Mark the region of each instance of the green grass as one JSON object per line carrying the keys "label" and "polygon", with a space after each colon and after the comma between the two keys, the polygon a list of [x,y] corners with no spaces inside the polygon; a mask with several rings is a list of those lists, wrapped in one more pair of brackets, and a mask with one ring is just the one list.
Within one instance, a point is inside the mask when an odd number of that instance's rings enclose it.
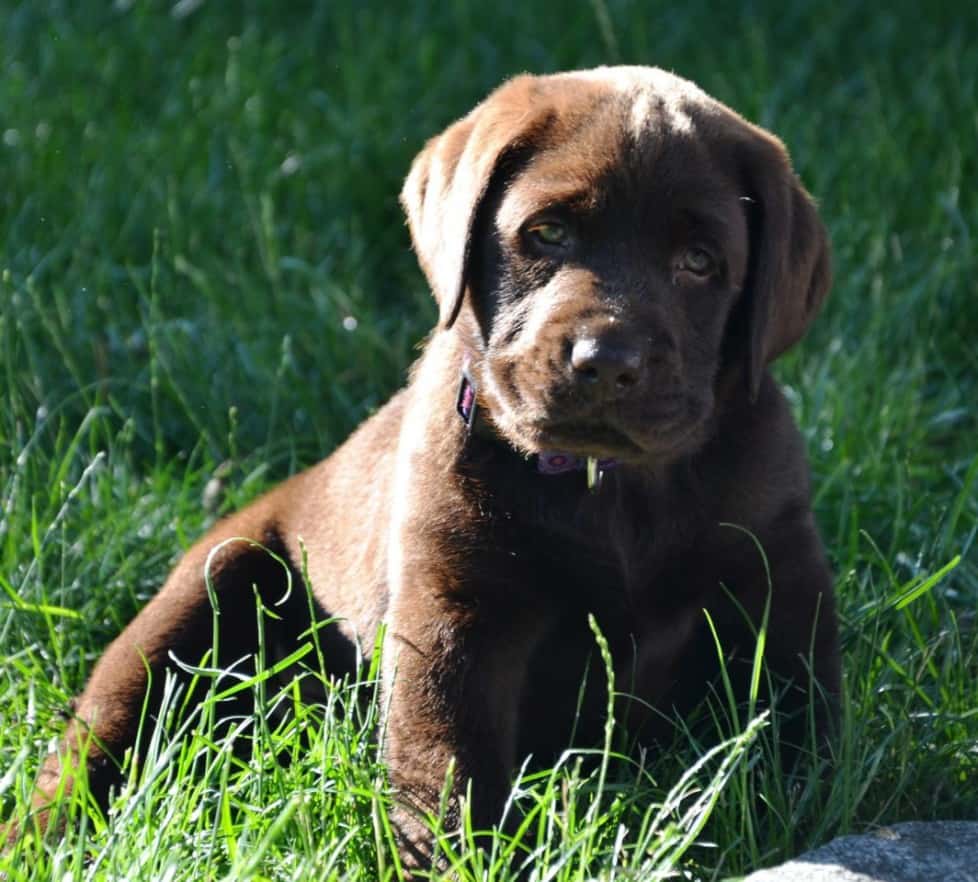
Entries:
{"label": "green grass", "polygon": [[[833,234],[836,274],[834,293],[809,339],[778,366],[810,447],[817,516],[838,572],[846,675],[846,720],[837,771],[824,781],[784,782],[765,755],[767,734],[752,730],[694,769],[702,750],[687,737],[665,755],[632,761],[569,755],[555,771],[524,780],[513,796],[527,817],[523,838],[542,879],[651,879],[677,861],[696,879],[732,877],[839,833],[910,818],[973,817],[978,813],[978,406],[978,23],[970,4],[861,6],[838,2],[662,5],[634,2],[401,4],[400,10],[354,2],[210,2],[180,18],[170,2],[3,0],[0,4],[0,774],[0,818],[23,812],[38,763],[102,648],[156,589],[175,557],[219,515],[247,502],[276,480],[324,455],[396,388],[435,313],[412,255],[395,197],[420,144],[510,74],[625,61],[672,67],[785,139]],[[389,879],[385,778],[376,750],[376,704],[337,716],[285,696],[297,709],[285,725],[260,717],[248,763],[209,739],[206,725],[182,740],[163,737],[105,819],[68,800],[73,821],[63,843],[26,844],[0,860],[8,879]],[[461,844],[459,878],[506,878],[506,841],[498,836],[485,854]],[[351,692],[371,690],[369,670],[362,685],[335,686],[330,701],[352,709]]]}

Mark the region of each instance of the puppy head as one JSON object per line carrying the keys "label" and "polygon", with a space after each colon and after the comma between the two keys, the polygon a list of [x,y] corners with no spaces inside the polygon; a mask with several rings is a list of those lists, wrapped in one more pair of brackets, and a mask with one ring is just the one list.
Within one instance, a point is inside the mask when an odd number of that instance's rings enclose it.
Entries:
{"label": "puppy head", "polygon": [[441,327],[450,328],[468,302],[463,329],[475,360],[474,368],[491,421],[510,444],[527,453],[554,450],[654,464],[671,461],[695,449],[708,435],[720,375],[738,369],[755,397],[767,363],[801,338],[829,288],[828,250],[824,230],[779,141],[680,78],[654,68],[624,67],[514,79],[428,145],[415,161],[402,194],[416,251],[439,305]]}

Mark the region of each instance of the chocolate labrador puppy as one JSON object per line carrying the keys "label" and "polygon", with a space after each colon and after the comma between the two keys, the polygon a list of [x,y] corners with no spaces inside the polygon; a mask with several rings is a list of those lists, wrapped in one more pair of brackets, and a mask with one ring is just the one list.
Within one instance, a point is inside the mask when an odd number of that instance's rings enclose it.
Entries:
{"label": "chocolate labrador puppy", "polygon": [[[825,231],[780,142],[682,79],[654,68],[620,67],[511,80],[426,146],[415,161],[401,195],[416,251],[440,308],[440,321],[404,388],[330,457],[219,524],[184,556],[162,589],[104,654],[79,700],[61,747],[42,767],[37,786],[39,814],[84,752],[89,786],[104,801],[126,750],[134,746],[146,691],[155,703],[173,657],[196,665],[212,647],[213,605],[219,607],[220,641],[207,664],[228,665],[256,650],[253,586],[279,616],[266,622],[266,643],[288,653],[309,636],[310,617],[338,617],[339,624],[321,633],[327,669],[338,676],[352,671],[383,623],[388,631],[383,666],[385,751],[398,800],[395,821],[407,867],[425,865],[432,846],[422,813],[437,808],[449,765],[455,769],[449,824],[471,779],[474,824],[496,823],[515,769],[527,754],[545,762],[575,739],[593,744],[602,729],[608,685],[589,663],[595,644],[587,620],[592,614],[612,649],[621,710],[617,719],[640,744],[662,738],[661,720],[702,700],[720,664],[704,609],[718,633],[735,684],[754,653],[756,630],[768,615],[766,665],[781,684],[785,734],[804,731],[789,721],[812,707],[822,737],[832,728],[840,675],[832,579],[811,512],[804,444],[766,365],[801,338],[827,293],[831,272]],[[314,604],[299,586],[304,544]]]}

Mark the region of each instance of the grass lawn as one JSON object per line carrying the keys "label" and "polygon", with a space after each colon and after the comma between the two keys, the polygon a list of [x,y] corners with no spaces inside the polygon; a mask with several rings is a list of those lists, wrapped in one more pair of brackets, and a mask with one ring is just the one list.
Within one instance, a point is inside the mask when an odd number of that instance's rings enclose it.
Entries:
{"label": "grass lawn", "polygon": [[[671,67],[785,139],[832,232],[836,272],[834,291],[811,336],[777,366],[810,447],[817,517],[836,566],[846,670],[846,721],[835,774],[787,785],[766,758],[767,730],[751,729],[714,756],[687,738],[663,756],[582,763],[577,755],[513,791],[528,819],[521,840],[479,853],[459,844],[458,879],[508,879],[506,849],[529,850],[540,879],[651,880],[679,867],[698,880],[732,878],[837,834],[901,820],[978,817],[978,185],[978,19],[971,4],[788,2],[654,4],[629,0],[415,3],[104,0],[0,0],[0,819],[26,812],[33,774],[101,650],[155,590],[176,558],[216,517],[246,503],[275,481],[325,455],[397,387],[435,314],[395,199],[419,146],[508,75],[622,61]],[[297,710],[286,725],[260,713],[250,763],[235,757],[202,726],[182,739],[163,729],[106,818],[86,806],[83,789],[62,806],[72,819],[63,842],[26,841],[0,860],[6,880],[287,880],[392,878],[394,860],[385,825],[387,788],[376,745],[377,705],[334,715],[284,694]],[[333,688],[330,701],[353,709],[353,693],[372,689],[369,669],[360,683]]]}

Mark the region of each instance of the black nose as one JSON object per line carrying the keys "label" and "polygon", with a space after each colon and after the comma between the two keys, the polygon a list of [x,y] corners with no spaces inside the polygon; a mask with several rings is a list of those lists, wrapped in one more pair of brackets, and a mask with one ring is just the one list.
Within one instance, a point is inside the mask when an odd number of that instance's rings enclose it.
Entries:
{"label": "black nose", "polygon": [[602,395],[621,395],[639,382],[644,360],[642,352],[637,346],[621,340],[584,337],[574,342],[570,357],[571,366],[578,381],[591,386]]}

